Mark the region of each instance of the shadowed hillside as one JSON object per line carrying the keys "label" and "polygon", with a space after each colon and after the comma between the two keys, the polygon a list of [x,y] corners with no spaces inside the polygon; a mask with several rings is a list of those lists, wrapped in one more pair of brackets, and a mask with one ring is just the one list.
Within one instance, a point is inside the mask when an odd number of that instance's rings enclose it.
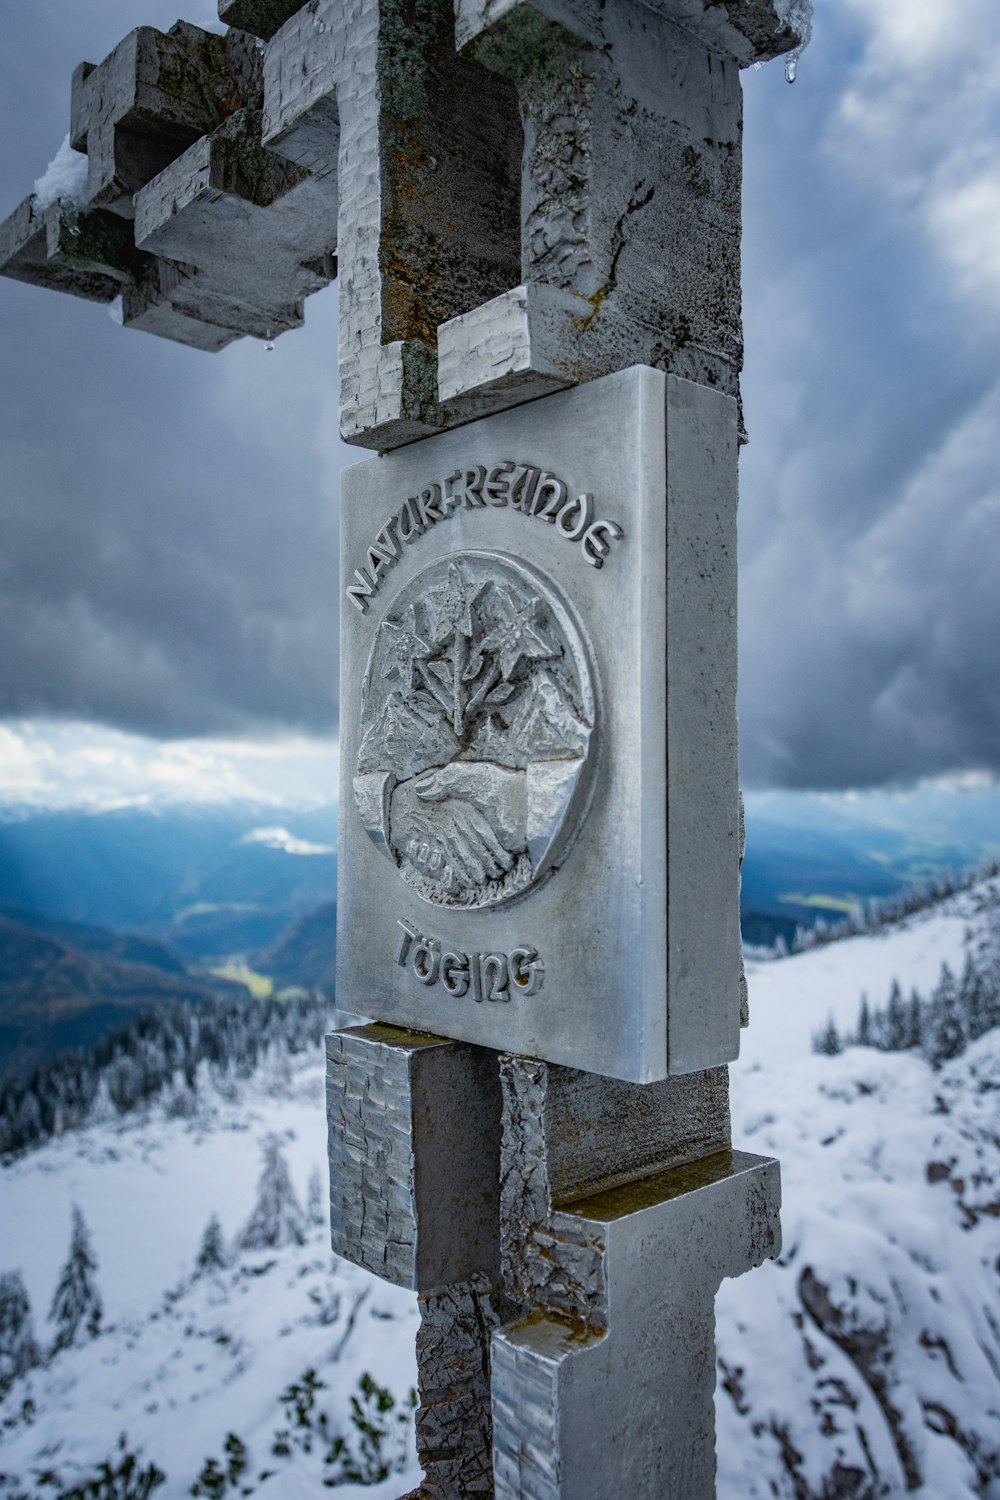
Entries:
{"label": "shadowed hillside", "polygon": [[22,1074],[68,1047],[85,1045],[144,1011],[177,1001],[198,1002],[223,993],[240,994],[242,986],[189,974],[177,956],[161,943],[80,924],[55,922],[11,908],[0,908],[0,1075]]}
{"label": "shadowed hillside", "polygon": [[272,978],[276,988],[295,986],[332,994],[335,988],[336,944],[336,903],[331,901],[295,919],[273,944],[260,952],[254,960],[255,967]]}

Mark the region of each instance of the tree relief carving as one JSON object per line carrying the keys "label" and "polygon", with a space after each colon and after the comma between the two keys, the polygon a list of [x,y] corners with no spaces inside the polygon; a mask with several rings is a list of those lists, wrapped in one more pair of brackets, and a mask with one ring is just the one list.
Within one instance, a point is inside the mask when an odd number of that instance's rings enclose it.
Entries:
{"label": "tree relief carving", "polygon": [[355,802],[369,836],[411,887],[430,903],[468,909],[498,905],[523,893],[563,857],[586,809],[595,737],[595,692],[592,670],[581,632],[553,585],[532,568],[501,553],[464,551],[430,564],[396,594],[376,633],[363,682]]}

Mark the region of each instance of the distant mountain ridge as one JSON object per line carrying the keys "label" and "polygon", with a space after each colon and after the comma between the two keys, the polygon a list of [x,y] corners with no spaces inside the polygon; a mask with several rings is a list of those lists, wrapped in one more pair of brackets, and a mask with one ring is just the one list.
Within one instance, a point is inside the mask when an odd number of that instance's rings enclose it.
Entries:
{"label": "distant mountain ridge", "polygon": [[151,810],[127,809],[103,813],[11,811],[0,817],[0,906],[14,906],[52,920],[135,931],[167,943],[184,961],[201,963],[255,951],[274,941],[293,918],[333,897],[336,887],[336,806],[306,812],[242,803],[222,808]]}
{"label": "distant mountain ridge", "polygon": [[335,992],[336,944],[336,901],[331,901],[296,918],[274,943],[254,956],[253,964],[255,968],[271,978],[277,988],[297,986],[331,995]]}
{"label": "distant mountain ridge", "polygon": [[11,907],[0,907],[0,1074],[22,1074],[65,1049],[89,1043],[140,1014],[166,1004],[195,1003],[224,994],[245,993],[242,985],[189,973],[179,958],[161,943],[84,924],[53,921]]}

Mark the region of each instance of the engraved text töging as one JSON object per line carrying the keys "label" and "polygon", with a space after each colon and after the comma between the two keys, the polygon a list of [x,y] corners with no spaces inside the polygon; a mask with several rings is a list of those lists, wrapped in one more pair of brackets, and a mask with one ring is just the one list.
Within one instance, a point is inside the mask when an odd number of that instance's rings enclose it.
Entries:
{"label": "engraved text t\u00f6ging", "polygon": [[429,987],[440,984],[447,994],[457,999],[466,998],[475,1002],[507,1002],[517,996],[531,997],[541,989],[544,976],[544,965],[535,946],[525,945],[513,948],[509,953],[487,952],[464,953],[449,949],[437,938],[422,935],[406,921],[397,919],[400,936],[395,956],[396,965],[409,970],[419,984]]}

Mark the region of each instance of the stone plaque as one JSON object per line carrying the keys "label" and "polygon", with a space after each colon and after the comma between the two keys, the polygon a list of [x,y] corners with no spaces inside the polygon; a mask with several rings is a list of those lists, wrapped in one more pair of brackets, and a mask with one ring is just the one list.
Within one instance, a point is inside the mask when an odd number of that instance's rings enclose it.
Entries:
{"label": "stone plaque", "polygon": [[341,535],[342,641],[338,995],[342,1005],[378,1020],[640,1082],[725,1063],[739,1052],[735,558],[737,416],[733,399],[676,377],[638,367],[369,460],[344,473]]}

